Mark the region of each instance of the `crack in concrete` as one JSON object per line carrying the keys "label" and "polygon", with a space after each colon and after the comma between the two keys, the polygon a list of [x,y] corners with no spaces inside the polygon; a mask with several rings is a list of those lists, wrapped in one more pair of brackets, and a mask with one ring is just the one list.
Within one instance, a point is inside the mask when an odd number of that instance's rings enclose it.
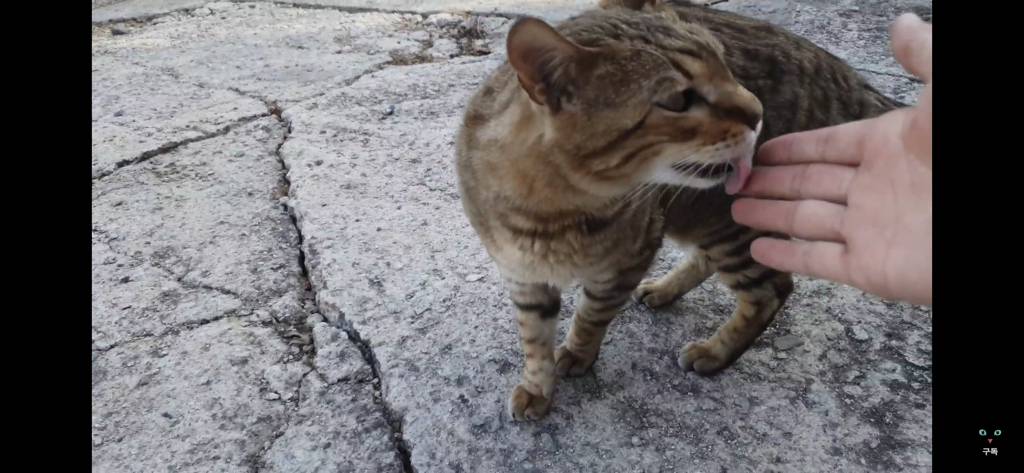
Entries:
{"label": "crack in concrete", "polygon": [[[261,101],[266,106],[267,112],[239,119],[211,133],[195,138],[169,143],[132,159],[117,163],[114,169],[97,176],[94,180],[102,178],[125,166],[136,164],[173,150],[184,145],[223,135],[237,127],[260,118],[271,116],[288,127],[274,152],[282,169],[284,194],[291,197],[291,182],[288,176],[289,169],[281,151],[293,131],[292,121],[284,116],[284,110],[277,100],[254,93],[246,92],[236,87],[227,87],[230,92]],[[402,419],[388,403],[383,392],[380,365],[369,342],[350,324],[342,319],[342,329],[350,340],[359,350],[372,373],[373,403],[380,405],[381,413],[390,430],[390,439],[404,473],[415,473],[411,462],[411,451],[402,434]],[[311,280],[301,225],[293,207],[282,203],[282,208],[288,215],[298,237],[298,261],[306,291],[312,292],[313,300],[317,302],[316,289]],[[104,352],[121,345],[149,338],[172,335],[213,322],[238,315],[232,312],[217,317],[170,326],[163,333],[141,336],[93,351]],[[352,7],[305,5],[283,2],[267,2],[280,6],[311,9],[331,9],[349,13],[364,13],[369,12],[418,15],[422,19],[439,12],[421,12]],[[248,459],[250,472],[258,472],[265,466],[265,456],[288,427],[294,414],[290,408],[285,420],[275,431],[275,438],[264,448]],[[341,380],[329,384],[313,363],[316,354],[314,345],[309,352],[303,353],[301,361],[308,364],[312,368],[301,377],[293,409],[297,409],[301,400],[301,385],[310,373],[315,373],[328,385],[339,384]],[[390,67],[401,67],[401,62],[393,58],[370,67],[331,90],[348,87],[369,75]],[[183,286],[217,291],[242,299],[240,295],[232,291],[205,284],[184,281],[184,276],[177,276],[167,269],[153,264],[173,277]],[[145,18],[124,19],[97,23],[104,24],[135,22],[145,22],[181,11],[177,10]],[[484,13],[469,12],[474,16],[513,19],[521,15],[499,12]],[[296,105],[328,94],[330,90],[294,100]],[[161,71],[180,81],[181,75],[170,68]],[[193,84],[205,88],[207,84]],[[319,307],[321,314],[325,308]]]}
{"label": "crack in concrete", "polygon": [[348,321],[343,321],[344,325],[342,328],[359,350],[370,367],[373,375],[373,385],[375,397],[374,402],[379,403],[386,422],[391,430],[391,439],[403,468],[403,473],[416,473],[411,463],[411,451],[402,434],[402,419],[389,404],[386,399],[382,387],[382,378],[379,363],[368,341],[362,338],[358,331]]}
{"label": "crack in concrete", "polygon": [[[278,439],[282,438],[292,423],[293,418],[297,415],[301,405],[301,391],[303,383],[308,375],[315,371],[315,367],[310,365],[308,370],[301,376],[293,395],[292,400],[286,400],[282,397],[280,401],[285,404],[285,418],[281,423],[274,431],[274,437],[265,447],[245,460],[249,465],[249,473],[258,473],[265,465],[265,457],[268,452],[272,450]],[[309,357],[307,357],[302,361],[307,361]]]}
{"label": "crack in concrete", "polygon": [[[380,388],[380,376],[375,359],[365,344],[360,345],[358,334],[353,338],[354,330],[344,330],[349,338],[357,345],[371,369],[373,376],[374,402],[381,404],[383,417],[391,430],[391,440],[396,450],[396,455],[403,465],[403,472],[413,473],[408,448],[401,439],[400,422],[396,422],[394,414],[384,401]],[[281,166],[285,195],[291,197],[291,183],[288,175],[289,169],[281,151],[293,131],[292,121],[284,117],[284,111],[274,99],[244,92],[236,88],[230,88],[236,93],[261,100],[268,107],[268,114],[287,126],[285,133],[275,150],[275,154]],[[298,261],[306,291],[312,293],[313,301],[317,300],[315,287],[312,283],[305,248],[305,240],[298,217],[293,207],[282,203],[282,208],[288,215],[298,237]],[[279,429],[280,434],[273,441],[250,460],[250,472],[258,473],[265,464],[265,456],[273,447],[276,441],[286,430],[291,420],[292,414],[290,410],[288,416]],[[341,380],[329,384],[317,369],[313,360],[316,356],[315,343],[312,349],[304,355],[303,362],[308,363],[311,369],[304,373],[300,381],[294,409],[298,409],[301,399],[301,387],[309,373],[315,373],[328,385],[339,384]],[[367,75],[387,67],[387,62],[367,70],[345,83],[346,87]]]}
{"label": "crack in concrete", "polygon": [[[396,455],[403,467],[404,473],[414,473],[411,463],[411,456],[409,448],[402,437],[401,428],[401,420],[387,403],[382,393],[379,365],[370,347],[353,327],[340,327],[356,346],[371,369],[373,380],[374,402],[380,405],[382,414],[391,431],[390,439],[396,451]],[[274,99],[259,97],[268,107],[269,113],[281,122],[287,125],[286,131],[275,151],[283,172],[283,178],[287,196],[291,197],[291,182],[288,176],[290,170],[281,152],[293,130],[293,125],[290,119],[284,117],[283,110]],[[288,214],[298,237],[299,262],[303,278],[320,311],[324,314],[324,308],[319,305],[316,287],[312,281],[306,255],[305,240],[297,214],[291,206],[282,203],[283,208]],[[363,77],[387,67],[389,63],[383,63],[367,70],[346,82],[345,88]],[[313,370],[323,379],[313,362]],[[237,89],[232,89],[238,93],[244,93]]]}
{"label": "crack in concrete", "polygon": [[922,84],[924,82],[919,79],[915,77],[902,74],[874,70],[866,68],[862,68],[854,67],[854,70],[873,74],[885,76],[905,79],[918,84]]}
{"label": "crack in concrete", "polygon": [[247,116],[236,120],[212,132],[203,134],[199,136],[182,140],[174,141],[164,144],[155,149],[144,152],[134,158],[119,161],[115,164],[114,168],[100,173],[92,179],[94,182],[106,177],[124,167],[141,163],[158,156],[169,153],[182,146],[222,136],[228,133],[234,129],[259,119],[267,117],[272,114],[268,112]]}
{"label": "crack in concrete", "polygon": [[183,332],[193,330],[211,323],[227,319],[234,318],[243,319],[251,316],[237,313],[233,311],[228,311],[220,315],[208,318],[203,318],[173,325],[164,324],[161,320],[161,323],[166,329],[158,333],[145,333],[140,335],[136,335],[121,341],[109,344],[101,348],[92,348],[92,352],[107,352],[116,348],[154,338],[179,335]]}
{"label": "crack in concrete", "polygon": [[113,18],[105,20],[96,21],[92,21],[92,26],[100,26],[105,27],[120,24],[127,24],[144,25],[160,18],[194,10],[197,7],[182,7],[175,9],[158,13],[144,14],[122,18]]}

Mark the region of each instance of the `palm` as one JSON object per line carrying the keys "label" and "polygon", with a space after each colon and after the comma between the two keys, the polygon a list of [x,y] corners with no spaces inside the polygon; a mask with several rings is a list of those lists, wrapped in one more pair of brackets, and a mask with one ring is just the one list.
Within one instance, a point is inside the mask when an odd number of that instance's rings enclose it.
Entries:
{"label": "palm", "polygon": [[[931,215],[931,190],[930,165],[910,154],[900,133],[912,113],[903,111],[881,117],[868,131],[873,137],[864,147],[862,161],[850,183],[841,232],[846,245],[846,257],[842,259],[850,283],[886,297],[894,297],[903,290],[895,281],[909,281],[915,294],[930,288],[930,278],[922,277],[921,268],[930,267]],[[922,251],[922,245],[927,245],[927,251]]]}
{"label": "palm", "polygon": [[752,244],[751,253],[758,262],[780,270],[807,274],[853,285],[882,296],[931,304],[931,89],[931,26],[912,15],[903,15],[893,26],[893,48],[900,63],[927,83],[917,105],[868,120],[778,137],[762,145],[757,157],[762,167],[755,168],[741,193],[754,198],[740,199],[733,206],[733,217],[744,225],[794,236],[800,241],[760,238]]}

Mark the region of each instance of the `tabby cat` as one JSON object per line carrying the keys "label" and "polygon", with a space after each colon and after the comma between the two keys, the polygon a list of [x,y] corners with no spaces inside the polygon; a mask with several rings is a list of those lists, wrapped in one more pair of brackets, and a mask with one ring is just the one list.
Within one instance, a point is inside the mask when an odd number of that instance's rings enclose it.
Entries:
{"label": "tabby cat", "polygon": [[[807,41],[767,23],[697,5],[646,0],[602,0],[601,6],[553,27],[536,18],[524,17],[515,22],[507,37],[507,61],[493,73],[467,105],[457,147],[457,171],[464,210],[510,290],[526,360],[521,382],[510,393],[509,408],[515,420],[542,418],[550,409],[557,376],[581,376],[595,363],[609,324],[632,295],[651,308],[671,303],[715,273],[734,293],[738,303],[730,319],[707,340],[690,343],[681,348],[679,363],[686,369],[708,376],[733,364],[765,329],[793,290],[792,277],[756,263],[749,254],[750,242],[763,234],[732,221],[730,203],[749,175],[756,145],[775,136],[875,116],[901,105],[874,90],[847,64]],[[657,280],[642,280],[666,236],[682,245],[693,246],[690,259]],[[577,281],[584,294],[564,345],[554,346],[562,290]]]}

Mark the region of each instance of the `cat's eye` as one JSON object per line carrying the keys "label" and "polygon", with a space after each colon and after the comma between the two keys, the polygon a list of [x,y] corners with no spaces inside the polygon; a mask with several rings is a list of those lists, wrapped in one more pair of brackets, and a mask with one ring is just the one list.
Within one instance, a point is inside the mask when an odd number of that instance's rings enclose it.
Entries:
{"label": "cat's eye", "polygon": [[693,106],[704,99],[699,95],[695,89],[690,88],[679,92],[675,93],[655,104],[659,107],[672,112],[681,113],[688,111]]}
{"label": "cat's eye", "polygon": [[987,432],[983,429],[982,429],[980,430],[979,431],[979,435],[982,436],[986,436]]}
{"label": "cat's eye", "polygon": [[1000,436],[1001,434],[1001,430],[995,430],[993,434],[995,435],[993,436]]}

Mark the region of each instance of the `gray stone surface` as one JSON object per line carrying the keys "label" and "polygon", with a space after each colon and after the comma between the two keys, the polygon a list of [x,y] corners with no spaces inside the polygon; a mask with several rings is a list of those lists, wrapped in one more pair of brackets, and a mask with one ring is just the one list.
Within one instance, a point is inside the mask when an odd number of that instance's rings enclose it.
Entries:
{"label": "gray stone surface", "polygon": [[288,413],[284,402],[263,400],[260,395],[260,380],[264,367],[277,362],[286,354],[286,347],[265,328],[249,327],[237,319],[225,319],[179,334],[145,340],[106,351],[93,362],[93,437],[103,442],[93,450],[93,471],[196,471],[247,472],[258,455],[287,421]]}
{"label": "gray stone surface", "polygon": [[[350,11],[355,7],[425,12],[450,9],[533,13],[555,19],[591,2],[430,1],[330,2],[330,9],[246,3],[129,0],[104,6],[94,3],[94,22],[126,17],[146,19],[95,24],[93,38],[93,346],[93,471],[549,471],[805,471],[807,465],[838,471],[930,471],[931,393],[930,310],[886,302],[834,284],[798,278],[796,294],[771,328],[732,369],[710,380],[682,372],[673,361],[682,343],[709,335],[728,315],[734,303],[722,284],[711,280],[665,311],[631,305],[615,323],[593,374],[560,384],[552,416],[538,423],[512,423],[504,411],[505,397],[516,382],[522,360],[507,293],[462,213],[452,168],[454,136],[465,102],[483,78],[503,60],[505,17]],[[734,0],[717,5],[783,24],[849,61],[886,93],[911,102],[919,87],[890,58],[886,28],[900,10],[930,13],[930,1]],[[666,272],[683,254],[667,246],[652,273]],[[577,295],[567,293],[561,331],[563,336]]]}
{"label": "gray stone surface", "polygon": [[[502,0],[286,0],[272,2],[309,8],[330,8],[349,11],[371,10],[428,13],[449,12],[472,12],[486,14],[528,14],[555,20],[564,19],[581,10],[597,3],[591,0],[520,0],[516,1]],[[105,22],[149,17],[187,9],[197,9],[210,4],[219,5],[226,2],[212,2],[208,0],[125,0],[114,5],[98,8],[95,2],[92,17],[93,22]],[[270,2],[273,0],[254,0],[258,2]]]}

